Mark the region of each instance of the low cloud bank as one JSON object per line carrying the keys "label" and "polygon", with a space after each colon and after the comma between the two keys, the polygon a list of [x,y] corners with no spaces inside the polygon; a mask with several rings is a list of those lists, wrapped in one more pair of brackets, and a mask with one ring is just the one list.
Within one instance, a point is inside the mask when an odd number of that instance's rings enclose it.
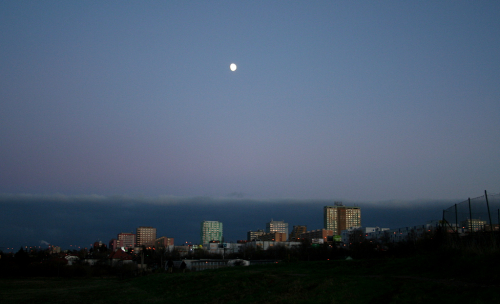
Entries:
{"label": "low cloud bank", "polygon": [[[226,241],[234,241],[245,238],[248,230],[265,229],[265,223],[271,220],[285,220],[291,229],[293,225],[306,225],[309,230],[320,229],[323,225],[323,205],[333,205],[334,200],[260,199],[253,199],[233,197],[224,198],[159,196],[152,197],[109,196],[88,195],[84,196],[12,194],[0,194],[0,227],[2,234],[0,241],[3,247],[17,249],[21,246],[43,246],[46,242],[69,249],[69,245],[87,247],[95,241],[100,240],[106,243],[120,232],[134,232],[138,226],[152,226],[157,228],[158,236],[174,237],[176,245],[186,242],[198,243],[200,238],[200,223],[204,220],[215,220],[222,221],[224,225],[224,236]],[[442,211],[458,201],[437,201],[398,201],[354,202],[344,201],[344,206],[361,206],[363,226],[374,226],[395,228],[422,224],[429,220],[442,218]]]}

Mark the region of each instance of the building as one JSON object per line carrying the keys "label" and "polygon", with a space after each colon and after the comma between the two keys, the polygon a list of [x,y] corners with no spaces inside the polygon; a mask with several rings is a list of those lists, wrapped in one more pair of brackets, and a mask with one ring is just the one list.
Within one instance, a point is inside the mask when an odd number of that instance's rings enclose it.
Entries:
{"label": "building", "polygon": [[49,246],[49,252],[52,254],[57,254],[61,252],[61,247],[57,246]]}
{"label": "building", "polygon": [[261,229],[260,229],[256,231],[248,231],[247,234],[247,241],[250,241],[259,240],[261,235],[265,234],[265,231]]}
{"label": "building", "polygon": [[341,231],[346,229],[350,227],[357,227],[361,226],[361,212],[360,207],[349,207],[345,206],[340,202],[335,202],[333,206],[324,206],[324,229],[333,231],[333,235],[340,235]]}
{"label": "building", "polygon": [[287,234],[286,233],[276,232],[269,232],[271,233],[266,233],[260,236],[260,240],[263,241],[269,241],[282,242],[286,242],[287,238]]}
{"label": "building", "polygon": [[294,224],[292,231],[289,236],[289,241],[296,241],[299,237],[300,234],[305,233],[306,233],[307,229],[307,226],[295,225]]}
{"label": "building", "polygon": [[109,241],[108,248],[112,251],[116,251],[118,249],[117,240],[114,238]]}
{"label": "building", "polygon": [[[184,261],[186,265],[186,269],[188,269],[191,271],[202,271],[208,269],[216,269],[224,267],[241,266],[250,266],[250,261],[239,259],[229,259],[231,260],[223,259],[209,259],[195,260],[187,259],[182,261]],[[176,261],[174,261],[174,267],[179,269],[181,261],[178,262],[178,265],[176,265]]]}
{"label": "building", "polygon": [[299,235],[297,240],[306,239],[311,242],[314,240],[321,240],[320,244],[321,243],[325,243],[331,239],[333,235],[333,231],[331,230],[323,229],[320,229],[316,230],[308,231]]}
{"label": "building", "polygon": [[156,228],[146,226],[142,226],[137,228],[136,233],[136,245],[137,247],[146,246],[148,245],[153,246],[154,242],[156,239]]}
{"label": "building", "polygon": [[222,222],[216,221],[203,221],[201,224],[201,244],[207,244],[211,242],[212,241],[217,241],[222,242],[223,240],[223,226]]}
{"label": "building", "polygon": [[155,249],[158,250],[162,250],[171,251],[170,249],[174,250],[173,249],[174,243],[174,238],[170,238],[163,236],[155,240],[154,245]]}
{"label": "building", "polygon": [[[433,221],[428,221],[423,225],[412,226],[393,229],[376,227],[351,227],[341,232],[342,243],[347,247],[350,245],[352,239],[351,234],[353,232],[361,232],[361,238],[371,242],[379,243],[383,244],[413,241],[423,238],[432,233],[441,227],[441,221],[437,220],[431,220]],[[455,227],[447,232],[456,232]],[[463,233],[465,229],[462,229],[458,232]]]}
{"label": "building", "polygon": [[[125,250],[134,248],[136,243],[136,235],[132,233],[121,233],[117,235],[117,237],[116,248],[122,248]],[[114,247],[113,250],[116,250]]]}
{"label": "building", "polygon": [[219,254],[224,257],[230,254],[240,253],[242,251],[239,249],[243,248],[244,244],[238,243],[209,243],[207,244],[206,244],[201,248],[210,254]]}
{"label": "building", "polygon": [[132,256],[124,252],[122,249],[118,248],[117,250],[112,252],[109,257],[109,259],[111,266],[122,266],[125,264],[134,264]]}
{"label": "building", "polygon": [[491,225],[488,224],[484,225],[484,231],[499,231],[500,226],[499,224],[495,224]]}
{"label": "building", "polygon": [[182,257],[186,256],[190,254],[194,253],[194,249],[195,249],[193,245],[184,245],[180,246],[174,246],[174,250]]}
{"label": "building", "polygon": [[[396,235],[395,234],[393,229],[391,232],[390,228],[370,227],[349,227],[341,232],[341,242],[344,244],[349,244],[353,239],[380,240],[384,238],[388,241],[390,238],[390,234]],[[424,228],[415,226],[414,229],[420,233],[426,229]],[[354,237],[352,233],[358,233],[362,237]],[[398,236],[403,233],[400,231],[398,231]],[[410,231],[412,229],[406,229],[406,231]],[[406,232],[405,236],[408,234]]]}
{"label": "building", "polygon": [[251,241],[253,242],[248,242],[244,244],[243,250],[246,248],[256,248],[263,250],[267,250],[271,248],[275,248],[275,246],[281,246],[289,249],[296,248],[302,244],[299,242],[287,242],[267,241]]}
{"label": "building", "polygon": [[106,251],[107,249],[106,245],[101,241],[96,241],[95,243],[94,241],[93,250],[96,251]]}
{"label": "building", "polygon": [[460,222],[460,226],[470,232],[474,232],[482,230],[484,230],[484,228],[487,223],[486,221],[478,219],[467,219],[465,220]]}
{"label": "building", "polygon": [[274,221],[272,220],[266,224],[266,233],[277,232],[281,233],[285,233],[287,236],[289,232],[288,229],[288,223],[286,223],[283,221]]}

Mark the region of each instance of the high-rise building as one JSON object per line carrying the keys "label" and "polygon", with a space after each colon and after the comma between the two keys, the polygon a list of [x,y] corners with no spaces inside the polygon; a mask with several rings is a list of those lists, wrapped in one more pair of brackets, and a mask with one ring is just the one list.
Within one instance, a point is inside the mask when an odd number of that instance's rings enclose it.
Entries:
{"label": "high-rise building", "polygon": [[212,241],[217,241],[222,242],[223,240],[223,226],[222,222],[216,221],[203,221],[201,224],[201,244],[207,244],[211,242]]}
{"label": "high-rise building", "polygon": [[142,226],[137,228],[136,233],[136,243],[137,247],[149,245],[151,245],[151,247],[156,239],[156,228],[150,227]]}
{"label": "high-rise building", "polygon": [[266,224],[266,232],[268,233],[275,232],[284,233],[288,235],[288,223],[286,223],[283,221],[276,221],[272,220]]}
{"label": "high-rise building", "polygon": [[135,245],[136,241],[136,235],[132,233],[121,233],[117,235],[117,248],[133,249]]}
{"label": "high-rise building", "polygon": [[345,206],[340,202],[335,202],[333,206],[324,206],[324,229],[331,230],[333,231],[333,235],[340,235],[341,231],[347,229],[351,227],[357,227],[361,226],[361,212],[360,207],[349,207]]}

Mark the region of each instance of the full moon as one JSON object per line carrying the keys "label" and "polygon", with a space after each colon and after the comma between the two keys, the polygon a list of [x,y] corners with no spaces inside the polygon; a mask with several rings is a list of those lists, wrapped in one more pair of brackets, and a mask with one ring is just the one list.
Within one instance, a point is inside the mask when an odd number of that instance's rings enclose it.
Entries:
{"label": "full moon", "polygon": [[232,63],[230,65],[230,69],[231,71],[235,71],[237,68],[236,64]]}

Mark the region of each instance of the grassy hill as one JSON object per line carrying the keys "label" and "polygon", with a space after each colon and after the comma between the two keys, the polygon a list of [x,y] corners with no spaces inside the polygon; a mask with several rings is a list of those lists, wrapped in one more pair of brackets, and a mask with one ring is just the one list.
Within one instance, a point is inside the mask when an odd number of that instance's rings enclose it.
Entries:
{"label": "grassy hill", "polygon": [[354,260],[348,261],[342,260],[284,263],[243,267],[236,267],[185,273],[157,273],[139,277],[123,279],[113,277],[103,278],[9,278],[0,280],[1,303],[178,303],[183,302],[208,303],[408,303],[500,303],[500,264],[498,255],[485,256],[451,257],[441,254],[416,256],[405,258],[391,258]]}

